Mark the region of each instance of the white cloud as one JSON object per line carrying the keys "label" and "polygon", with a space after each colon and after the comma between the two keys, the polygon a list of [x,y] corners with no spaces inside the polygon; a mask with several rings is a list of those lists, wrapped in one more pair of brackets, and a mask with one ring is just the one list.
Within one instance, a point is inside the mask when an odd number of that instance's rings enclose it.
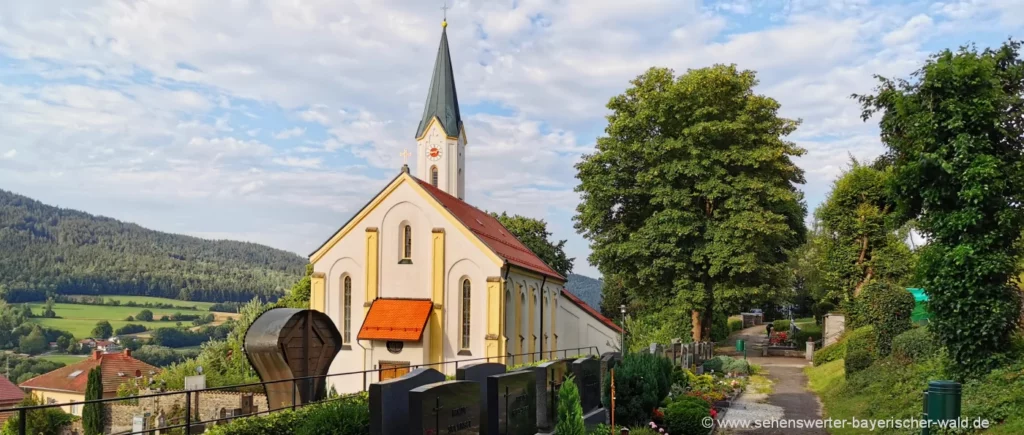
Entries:
{"label": "white cloud", "polygon": [[275,134],[274,137],[276,139],[288,139],[296,137],[301,136],[305,133],[305,128],[297,127],[289,129],[283,130]]}
{"label": "white cloud", "polygon": [[273,162],[280,165],[298,168],[315,169],[320,168],[323,162],[323,159],[317,158],[307,158],[285,157],[283,158],[275,158]]}
{"label": "white cloud", "polygon": [[15,149],[11,149],[4,153],[0,156],[4,159],[12,159],[16,157],[17,155],[17,150]]}
{"label": "white cloud", "polygon": [[918,38],[924,33],[931,29],[933,25],[933,21],[928,15],[920,14],[911,18],[906,24],[899,28],[890,32],[883,37],[883,42],[890,46],[904,44],[911,42]]}

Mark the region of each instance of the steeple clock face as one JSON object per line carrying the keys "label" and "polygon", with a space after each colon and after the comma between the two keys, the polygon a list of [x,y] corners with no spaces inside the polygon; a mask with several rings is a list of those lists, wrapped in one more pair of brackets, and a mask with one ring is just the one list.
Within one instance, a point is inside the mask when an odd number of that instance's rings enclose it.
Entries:
{"label": "steeple clock face", "polygon": [[426,158],[432,161],[438,161],[442,156],[442,149],[440,144],[439,135],[435,129],[430,135],[429,143],[426,147]]}

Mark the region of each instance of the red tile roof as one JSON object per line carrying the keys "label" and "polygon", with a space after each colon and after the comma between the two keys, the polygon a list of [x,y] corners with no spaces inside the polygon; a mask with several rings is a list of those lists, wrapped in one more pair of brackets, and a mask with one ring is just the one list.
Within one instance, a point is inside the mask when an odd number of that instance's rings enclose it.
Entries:
{"label": "red tile roof", "polygon": [[420,341],[433,305],[432,301],[420,299],[375,299],[371,305],[369,311],[357,337],[360,340]]}
{"label": "red tile roof", "polygon": [[564,277],[550,267],[511,233],[495,218],[489,214],[470,205],[464,201],[441,190],[425,181],[417,179],[420,185],[460,221],[486,245],[500,257],[506,260],[511,264],[522,268],[565,281]]}
{"label": "red tile roof", "polygon": [[22,400],[25,394],[20,388],[5,377],[0,376],[0,404],[5,405],[18,402]]}
{"label": "red tile roof", "polygon": [[95,367],[100,365],[104,393],[115,392],[120,384],[136,377],[137,373],[146,378],[151,376],[149,371],[160,372],[159,368],[152,366],[130,356],[130,351],[105,354],[95,350],[92,355],[80,361],[30,379],[20,384],[22,388],[73,392],[85,394],[89,371]]}
{"label": "red tile roof", "polygon": [[563,288],[562,294],[566,296],[570,300],[593,317],[620,334],[623,332],[622,328],[611,320],[604,316],[597,310],[587,304],[569,291]]}

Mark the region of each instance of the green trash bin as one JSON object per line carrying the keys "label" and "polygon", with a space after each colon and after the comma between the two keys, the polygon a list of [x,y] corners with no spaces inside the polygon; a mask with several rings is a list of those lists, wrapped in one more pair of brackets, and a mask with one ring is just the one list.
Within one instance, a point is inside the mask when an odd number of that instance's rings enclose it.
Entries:
{"label": "green trash bin", "polygon": [[736,339],[736,351],[741,352],[745,351],[745,340],[740,339]]}
{"label": "green trash bin", "polygon": [[[955,420],[959,419],[961,415],[962,393],[962,388],[961,384],[953,381],[943,381],[930,381],[925,396],[925,403],[926,419],[933,422]],[[930,431],[926,429],[921,432],[927,435]]]}

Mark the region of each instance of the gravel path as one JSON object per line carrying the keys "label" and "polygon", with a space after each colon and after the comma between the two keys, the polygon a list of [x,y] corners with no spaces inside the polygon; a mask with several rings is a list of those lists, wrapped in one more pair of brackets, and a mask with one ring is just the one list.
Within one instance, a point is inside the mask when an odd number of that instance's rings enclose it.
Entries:
{"label": "gravel path", "polygon": [[[760,355],[759,346],[766,342],[766,331],[763,325],[736,332],[729,340],[732,351],[725,353],[735,357],[743,357],[734,351],[736,338],[744,338],[747,343],[747,360],[762,367],[762,374],[772,381],[773,386],[771,394],[759,394],[750,387],[732,405],[721,419],[730,421],[746,421],[750,422],[768,420],[821,420],[821,405],[816,395],[806,389],[807,379],[802,370],[807,366],[807,361],[800,358],[750,356],[753,354]],[[721,432],[764,435],[801,434],[826,435],[827,431],[820,429],[796,429],[789,428],[728,429]]]}

